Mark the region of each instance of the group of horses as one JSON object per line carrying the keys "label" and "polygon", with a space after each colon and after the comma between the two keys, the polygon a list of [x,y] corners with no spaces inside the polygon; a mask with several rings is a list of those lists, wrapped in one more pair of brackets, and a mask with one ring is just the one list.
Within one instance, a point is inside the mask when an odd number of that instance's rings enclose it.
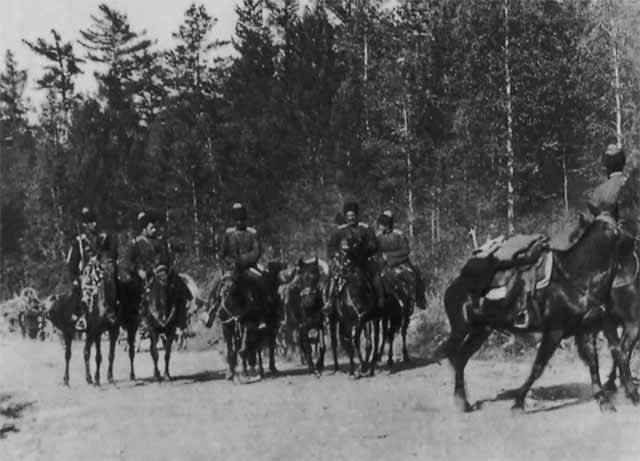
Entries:
{"label": "group of horses", "polygon": [[[460,277],[453,280],[444,293],[444,306],[452,331],[430,359],[434,362],[447,358],[455,371],[454,395],[463,411],[474,411],[480,404],[471,405],[467,399],[464,370],[468,361],[494,330],[510,331],[516,334],[539,332],[542,336],[532,370],[522,386],[511,392],[515,409],[523,410],[527,394],[564,338],[574,337],[580,356],[589,368],[594,396],[602,411],[614,411],[610,396],[618,375],[627,397],[636,405],[640,396],[630,368],[631,355],[640,333],[640,281],[636,242],[612,219],[602,216],[592,220],[581,219],[578,239],[569,246],[544,249],[553,259],[548,285],[526,296],[506,301],[485,300],[485,314],[468,315],[473,296]],[[378,307],[370,279],[356,261],[356,242],[345,239],[330,269],[326,262],[318,259],[299,260],[292,268],[281,262],[269,262],[261,272],[270,290],[266,297],[242,289],[234,275],[224,274],[208,298],[206,325],[210,328],[217,319],[221,325],[227,352],[227,379],[257,373],[263,376],[262,352],[268,349],[270,373],[276,374],[275,354],[278,337],[285,327],[291,341],[296,340],[310,372],[319,376],[325,367],[326,333],[330,335],[335,370],[338,370],[338,337],[349,359],[349,373],[355,377],[373,375],[387,345],[388,351],[387,365],[392,366],[394,337],[400,331],[403,342],[403,358],[408,361],[406,334],[415,301],[409,278],[400,271],[395,278],[385,280],[384,308]],[[83,301],[88,305],[85,357],[87,382],[100,383],[100,337],[106,331],[110,340],[108,378],[112,383],[114,350],[120,326],[127,332],[131,370],[129,378],[134,379],[135,334],[140,324],[145,324],[149,333],[155,378],[160,379],[157,344],[160,337],[164,340],[165,361],[164,378],[170,378],[169,363],[176,327],[175,307],[166,299],[166,280],[158,273],[149,284],[141,299],[112,277],[99,277],[97,290],[83,292]],[[54,301],[48,316],[62,334],[65,344],[65,384],[69,382],[68,368],[74,331],[71,296],[62,296]],[[603,331],[613,356],[613,368],[605,385],[600,380],[595,336]],[[512,319],[518,303],[534,305],[538,314],[525,328],[516,325]],[[96,370],[93,379],[88,368],[91,344],[96,346]],[[327,303],[327,283],[334,283],[330,312],[323,308]],[[236,373],[240,358],[244,374]],[[365,342],[363,351],[360,344],[363,335]]]}

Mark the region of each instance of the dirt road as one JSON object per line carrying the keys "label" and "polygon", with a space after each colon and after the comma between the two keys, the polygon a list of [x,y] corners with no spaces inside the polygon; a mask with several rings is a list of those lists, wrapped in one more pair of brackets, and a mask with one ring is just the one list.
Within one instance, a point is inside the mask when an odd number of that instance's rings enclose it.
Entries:
{"label": "dirt road", "polygon": [[76,345],[72,359],[71,388],[61,386],[63,351],[58,344],[5,339],[0,341],[0,409],[13,411],[13,418],[0,415],[0,426],[10,429],[0,441],[0,460],[143,460],[214,459],[239,460],[360,460],[591,459],[640,459],[640,408],[632,407],[620,394],[615,397],[618,413],[602,415],[592,400],[587,371],[583,364],[561,355],[555,358],[527,401],[527,414],[511,414],[509,401],[495,400],[501,390],[517,387],[528,373],[529,361],[521,363],[474,361],[468,367],[468,384],[471,400],[488,400],[480,411],[461,415],[453,406],[451,369],[445,364],[414,368],[355,381],[342,374],[314,378],[303,373],[294,366],[281,364],[284,376],[246,385],[236,385],[223,380],[222,354],[215,350],[176,353],[173,363],[174,382],[156,383],[144,378],[151,376],[151,362],[147,352],[137,356],[138,383],[128,381],[128,361],[120,348],[116,360],[116,385],[88,386],[84,381],[82,350]]}

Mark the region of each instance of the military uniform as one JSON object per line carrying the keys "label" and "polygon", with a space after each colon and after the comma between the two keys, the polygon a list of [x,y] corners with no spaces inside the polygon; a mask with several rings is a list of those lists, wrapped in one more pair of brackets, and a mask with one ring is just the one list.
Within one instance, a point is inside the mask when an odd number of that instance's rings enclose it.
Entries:
{"label": "military uniform", "polygon": [[587,203],[588,208],[595,217],[603,213],[609,215],[616,220],[620,218],[621,206],[620,200],[627,180],[626,176],[620,171],[611,173],[606,181],[597,187],[592,193]]}
{"label": "military uniform", "polygon": [[142,270],[149,276],[153,274],[156,269],[163,266],[168,270],[171,266],[171,257],[169,251],[168,246],[164,240],[155,238],[150,238],[143,235],[139,235],[131,240],[125,252],[122,268],[131,278],[139,282],[143,282],[139,278],[138,271]]}
{"label": "military uniform", "polygon": [[[375,263],[371,258],[377,253],[379,248],[376,236],[372,229],[365,223],[359,222],[355,225],[347,224],[343,224],[338,227],[330,237],[327,244],[327,255],[332,261],[340,251],[340,245],[343,240],[349,239],[355,242],[355,262],[357,266],[367,274],[374,288],[376,296],[378,307],[382,307],[384,300],[384,292],[380,276],[379,269]],[[329,285],[327,305],[325,307],[328,311],[332,311],[333,305],[334,291],[335,285],[333,277]]]}
{"label": "military uniform", "polygon": [[413,276],[412,285],[414,299],[418,308],[422,310],[426,308],[425,292],[426,288],[420,272],[409,259],[410,249],[409,242],[405,235],[398,229],[393,229],[389,232],[380,231],[376,234],[379,245],[379,250],[385,265],[383,269],[383,279],[392,278],[396,278],[392,271],[400,268],[400,266],[405,266]]}
{"label": "military uniform", "polygon": [[220,250],[220,256],[224,270],[239,275],[256,266],[261,255],[261,247],[257,231],[252,227],[239,228],[235,227],[229,227],[224,233]]}

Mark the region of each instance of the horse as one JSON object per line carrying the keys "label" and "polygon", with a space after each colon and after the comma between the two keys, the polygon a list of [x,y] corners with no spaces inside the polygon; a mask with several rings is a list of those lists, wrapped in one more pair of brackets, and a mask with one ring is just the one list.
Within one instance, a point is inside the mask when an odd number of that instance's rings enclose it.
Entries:
{"label": "horse", "polygon": [[[616,391],[617,372],[620,368],[621,375],[621,381],[635,379],[631,376],[622,376],[625,371],[616,365],[618,361],[630,362],[632,353],[640,335],[640,259],[638,255],[636,232],[631,232],[623,226],[623,235],[626,237],[620,251],[619,270],[612,285],[609,303],[611,314],[611,321],[607,322],[604,328],[605,337],[612,345],[619,341],[619,348],[612,348],[611,352],[613,356],[612,368],[604,387],[608,391]],[[617,324],[622,325],[622,335],[618,339],[617,330]]]}
{"label": "horse", "polygon": [[383,357],[385,343],[388,343],[388,355],[387,364],[390,372],[393,365],[393,346],[395,334],[400,331],[402,339],[402,348],[403,360],[406,364],[411,360],[408,353],[406,337],[408,328],[414,309],[415,290],[412,285],[415,279],[413,272],[407,266],[401,265],[393,268],[387,267],[381,271],[381,279],[384,287],[385,297],[385,307],[381,317],[382,331],[382,339],[379,350],[376,354],[377,358]]}
{"label": "horse", "polygon": [[[530,375],[522,386],[507,394],[514,398],[513,410],[524,411],[525,398],[533,384],[542,374],[548,362],[563,338],[574,336],[580,357],[589,367],[595,399],[603,412],[616,410],[601,384],[595,346],[595,336],[610,317],[609,312],[601,309],[608,297],[616,271],[620,239],[617,223],[604,214],[587,223],[581,215],[580,225],[582,236],[572,247],[561,249],[549,249],[553,258],[549,283],[528,298],[508,299],[506,303],[489,302],[480,314],[471,315],[472,298],[462,277],[457,277],[444,292],[444,304],[452,332],[436,354],[443,353],[453,366],[455,373],[454,396],[463,411],[467,412],[479,409],[479,404],[472,406],[468,401],[465,387],[464,370],[469,359],[482,345],[494,329],[509,330],[514,333],[541,332],[542,337]],[[517,328],[514,316],[522,312],[515,309],[517,302],[527,302],[540,314],[525,328]],[[626,393],[635,403],[638,399],[637,389],[624,373]],[[616,361],[627,373],[628,365],[618,356]]]}
{"label": "horse", "polygon": [[[374,375],[377,359],[375,355],[378,349],[377,320],[381,314],[376,308],[375,293],[366,273],[356,262],[356,242],[351,237],[341,240],[339,250],[335,258],[334,264],[336,272],[333,276],[335,303],[335,321],[339,328],[341,344],[349,356],[350,370],[349,375],[359,378],[363,372],[367,371],[370,376]],[[334,355],[334,364],[337,369],[337,354],[335,346],[335,327],[331,325],[332,344]],[[360,347],[361,336],[364,331],[365,338],[365,356],[363,357]],[[356,370],[354,357],[357,353],[360,369]],[[372,335],[374,343],[372,348]]]}
{"label": "horse", "polygon": [[170,381],[169,364],[171,357],[171,347],[176,337],[176,329],[178,310],[176,303],[171,302],[170,296],[169,277],[167,268],[163,266],[158,266],[148,280],[142,298],[141,312],[143,322],[149,335],[149,352],[153,361],[153,377],[159,381],[163,379],[158,368],[158,341],[161,337],[164,348],[164,378]]}
{"label": "horse", "polygon": [[[102,334],[107,332],[109,336],[109,351],[107,380],[113,384],[113,364],[116,343],[119,333],[118,308],[118,291],[115,264],[112,260],[101,262],[94,256],[88,262],[81,275],[81,293],[79,298],[77,294],[64,295],[53,298],[46,314],[56,328],[61,332],[65,347],[65,369],[63,381],[65,385],[69,386],[69,363],[71,356],[71,345],[76,332],[76,322],[72,317],[76,310],[77,303],[82,303],[86,309],[86,334],[84,351],[85,369],[85,378],[88,384],[100,385],[100,369],[102,360],[101,347]],[[91,345],[95,345],[95,355],[96,369],[93,379],[90,370]]]}
{"label": "horse", "polygon": [[[291,280],[293,274],[286,274],[285,265],[279,262],[270,262],[260,273],[264,293],[259,293],[256,287],[241,287],[232,272],[226,272],[211,293],[208,302],[208,318],[205,325],[210,329],[216,318],[220,320],[226,345],[228,367],[225,378],[232,381],[236,375],[237,357],[241,356],[245,376],[247,363],[250,368],[250,373],[253,374],[258,360],[260,378],[265,374],[262,365],[261,350],[265,343],[269,346],[269,369],[272,375],[279,374],[275,364],[275,356],[276,342],[279,329],[280,316],[277,299],[277,285]],[[263,331],[257,331],[261,321],[266,325]],[[268,299],[260,299],[265,294]]]}
{"label": "horse", "polygon": [[[317,258],[310,260],[300,259],[296,267],[295,279],[290,286],[285,306],[287,321],[294,327],[298,334],[298,344],[310,372],[319,377],[324,367],[324,357],[326,350],[323,305],[324,305],[322,293],[320,286],[322,273],[328,271],[324,262]],[[319,343],[319,355],[316,362],[313,361],[311,338],[312,332]]]}

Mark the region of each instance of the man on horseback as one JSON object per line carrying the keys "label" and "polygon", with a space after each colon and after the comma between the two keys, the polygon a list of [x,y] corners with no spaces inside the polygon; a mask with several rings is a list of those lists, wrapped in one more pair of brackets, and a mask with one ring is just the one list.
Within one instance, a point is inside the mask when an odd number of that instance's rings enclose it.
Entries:
{"label": "man on horseback", "polygon": [[394,272],[408,270],[413,276],[412,290],[415,294],[414,299],[417,309],[426,310],[425,289],[425,284],[419,269],[412,263],[409,257],[410,253],[410,249],[408,240],[404,234],[398,229],[394,228],[394,221],[392,212],[388,210],[382,213],[378,219],[378,231],[376,234],[379,244],[379,250],[383,261],[382,274],[382,279],[391,281],[397,278]]}
{"label": "man on horseback", "polygon": [[[348,202],[343,207],[345,223],[339,226],[330,237],[327,246],[327,256],[333,262],[340,251],[340,245],[343,240],[350,239],[355,242],[355,263],[369,278],[375,294],[377,307],[382,310],[384,306],[384,293],[380,275],[375,263],[371,259],[378,251],[378,241],[374,232],[367,224],[358,221],[359,207],[356,202]],[[329,286],[327,299],[324,310],[328,316],[333,315],[337,272],[334,266],[333,274]]]}
{"label": "man on horseback", "polygon": [[159,235],[157,227],[161,219],[150,212],[141,212],[138,216],[138,222],[140,229],[140,234],[131,241],[126,250],[123,264],[127,277],[126,283],[134,288],[138,293],[142,293],[146,286],[153,276],[167,276],[167,295],[170,305],[175,306],[177,326],[182,329],[186,328],[186,305],[191,296],[189,289],[173,267],[173,260],[170,249],[164,236]]}
{"label": "man on horseback", "polygon": [[[254,296],[258,296],[265,305],[270,305],[273,301],[271,292],[267,286],[262,272],[257,265],[262,253],[262,249],[259,234],[255,228],[247,226],[247,213],[244,205],[236,202],[232,205],[231,216],[235,225],[226,229],[222,239],[220,254],[224,273],[232,277],[235,287],[243,293],[247,292]],[[264,322],[261,322],[260,327],[265,327]]]}
{"label": "man on horseback", "polygon": [[67,262],[72,284],[71,294],[75,308],[72,318],[76,323],[76,328],[83,331],[86,327],[86,305],[82,302],[83,274],[88,270],[90,262],[98,260],[102,265],[107,277],[116,277],[116,264],[118,255],[117,248],[117,240],[111,235],[98,229],[95,216],[88,207],[83,207],[80,216],[80,231],[74,239],[67,257]]}

